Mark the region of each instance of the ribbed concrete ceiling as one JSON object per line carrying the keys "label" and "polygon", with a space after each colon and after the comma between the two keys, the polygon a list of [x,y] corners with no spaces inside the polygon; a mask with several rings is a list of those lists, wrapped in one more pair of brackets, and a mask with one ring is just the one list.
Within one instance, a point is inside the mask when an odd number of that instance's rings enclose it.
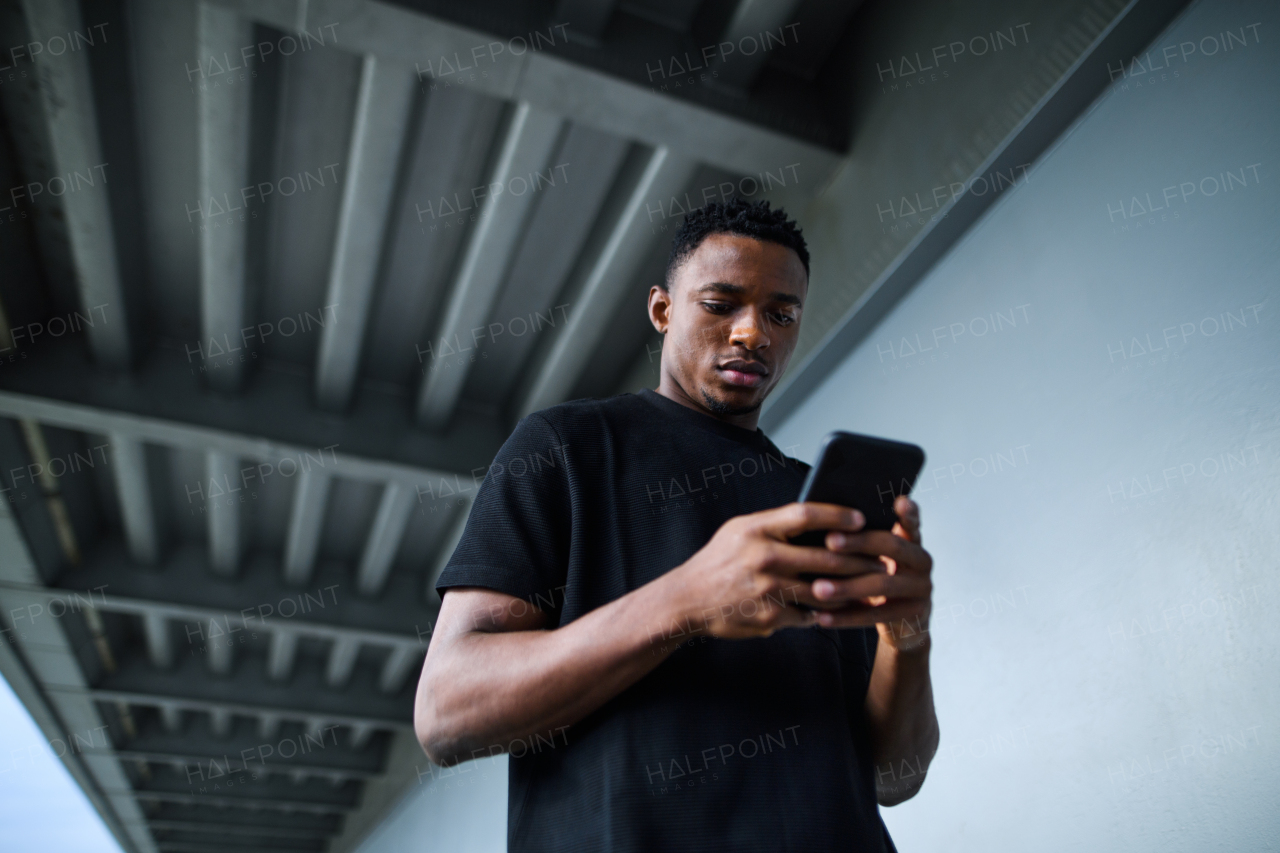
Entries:
{"label": "ribbed concrete ceiling", "polygon": [[[0,643],[0,670],[51,740],[88,742],[62,760],[128,851],[349,850],[426,767],[409,726],[414,683],[438,604],[430,587],[457,538],[479,481],[515,419],[542,406],[651,381],[653,344],[642,306],[684,210],[735,191],[784,201],[809,232],[816,278],[800,379],[833,362],[991,202],[963,195],[936,224],[877,235],[874,206],[886,197],[1033,161],[1105,83],[1105,63],[1139,49],[1183,4],[1178,0],[1003,0],[982,5],[983,26],[1028,24],[1036,49],[1003,54],[951,88],[877,99],[871,82],[877,60],[965,32],[971,13],[939,0],[920,18],[891,3],[823,0],[544,0],[404,0],[0,0],[0,36],[10,49],[0,92],[0,308],[0,608],[8,643]],[[788,406],[812,380],[776,395]]]}
{"label": "ribbed concrete ceiling", "polygon": [[[0,644],[0,668],[51,739],[92,731],[107,735],[63,760],[127,850],[347,850],[426,766],[410,727],[414,683],[438,604],[431,586],[464,521],[478,482],[516,417],[575,395],[611,392],[641,352],[649,331],[641,307],[680,214],[702,191],[753,176],[810,195],[836,171],[849,128],[815,71],[836,58],[856,2],[444,3],[25,0],[0,4],[3,43],[44,46],[8,57],[19,73],[1,86],[0,185],[24,189],[6,202],[21,214],[1,227],[0,456],[8,502],[0,502],[0,600],[14,644]],[[756,43],[768,31],[773,42],[754,56],[705,54],[709,84],[688,85],[689,63],[707,45]],[[809,51],[795,51],[796,27],[824,22]]]}

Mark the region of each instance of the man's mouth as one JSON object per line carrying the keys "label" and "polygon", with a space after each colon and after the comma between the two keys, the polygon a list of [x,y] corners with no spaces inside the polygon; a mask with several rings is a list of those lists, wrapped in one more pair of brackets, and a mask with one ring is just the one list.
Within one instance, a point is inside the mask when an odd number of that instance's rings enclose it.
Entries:
{"label": "man's mouth", "polygon": [[769,371],[762,362],[734,359],[717,366],[717,371],[732,385],[751,388],[760,386],[765,380]]}

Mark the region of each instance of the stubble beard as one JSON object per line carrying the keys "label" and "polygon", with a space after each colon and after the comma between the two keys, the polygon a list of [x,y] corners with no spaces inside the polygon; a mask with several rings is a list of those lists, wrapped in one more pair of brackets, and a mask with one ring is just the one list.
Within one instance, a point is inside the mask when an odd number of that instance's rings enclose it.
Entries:
{"label": "stubble beard", "polygon": [[714,397],[707,389],[701,389],[704,406],[715,415],[722,418],[743,416],[757,411],[762,406],[763,398],[750,406],[733,406]]}

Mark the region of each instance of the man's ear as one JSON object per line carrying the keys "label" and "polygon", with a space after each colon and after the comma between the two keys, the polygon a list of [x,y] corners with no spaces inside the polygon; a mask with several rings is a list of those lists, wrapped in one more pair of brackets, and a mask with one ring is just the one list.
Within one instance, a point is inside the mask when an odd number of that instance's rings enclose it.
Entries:
{"label": "man's ear", "polygon": [[673,304],[670,293],[659,285],[653,285],[650,290],[648,300],[649,317],[654,328],[660,333],[665,334],[670,322],[670,315]]}

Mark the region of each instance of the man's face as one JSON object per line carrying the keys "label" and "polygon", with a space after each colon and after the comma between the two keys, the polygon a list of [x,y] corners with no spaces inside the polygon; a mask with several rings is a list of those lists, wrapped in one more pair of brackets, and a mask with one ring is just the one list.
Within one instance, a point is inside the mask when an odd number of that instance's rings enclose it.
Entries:
{"label": "man's face", "polygon": [[807,291],[807,276],[798,255],[790,247],[731,234],[710,234],[675,272],[669,292],[655,286],[650,293],[650,315],[656,329],[666,335],[662,356],[663,373],[668,374],[693,401],[719,417],[742,416],[756,411],[785,371],[797,341],[802,303]]}

